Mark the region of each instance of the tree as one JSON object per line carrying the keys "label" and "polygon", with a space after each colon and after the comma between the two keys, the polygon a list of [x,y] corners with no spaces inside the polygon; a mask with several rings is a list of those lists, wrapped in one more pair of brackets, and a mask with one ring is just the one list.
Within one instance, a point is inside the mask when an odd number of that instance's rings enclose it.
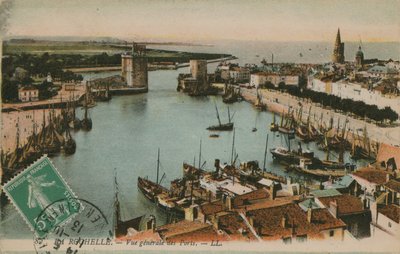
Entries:
{"label": "tree", "polygon": [[2,96],[2,100],[6,102],[10,102],[17,101],[18,99],[18,85],[17,81],[12,81],[7,78],[3,77],[3,80],[1,88]]}

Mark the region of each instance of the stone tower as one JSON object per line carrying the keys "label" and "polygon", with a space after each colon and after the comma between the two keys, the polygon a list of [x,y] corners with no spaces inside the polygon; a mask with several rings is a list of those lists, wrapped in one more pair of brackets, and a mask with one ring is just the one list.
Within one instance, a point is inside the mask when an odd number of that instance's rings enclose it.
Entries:
{"label": "stone tower", "polygon": [[363,67],[364,59],[364,55],[361,48],[361,45],[359,45],[359,48],[356,54],[355,59],[355,63],[357,67]]}
{"label": "stone tower", "polygon": [[345,59],[344,54],[344,43],[341,42],[340,29],[338,29],[338,30],[335,43],[334,49],[332,57],[332,62],[335,63],[344,63]]}
{"label": "stone tower", "polygon": [[128,53],[122,54],[121,59],[122,70],[121,74],[127,83],[128,87],[139,88],[148,88],[148,77],[147,62],[146,49],[146,45],[136,44],[138,43],[133,43],[132,50],[131,54]]}
{"label": "stone tower", "polygon": [[197,80],[202,87],[207,88],[208,84],[207,81],[207,61],[205,60],[190,60],[190,69],[192,77]]}

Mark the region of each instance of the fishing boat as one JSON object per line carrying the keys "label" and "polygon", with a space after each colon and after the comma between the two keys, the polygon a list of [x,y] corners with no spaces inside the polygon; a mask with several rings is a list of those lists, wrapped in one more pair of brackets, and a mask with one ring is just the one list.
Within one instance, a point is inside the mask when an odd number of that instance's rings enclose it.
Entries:
{"label": "fishing boat", "polygon": [[119,189],[117,179],[116,172],[115,170],[114,179],[114,191],[115,195],[114,200],[114,212],[113,217],[114,215],[113,222],[114,236],[117,238],[126,236],[128,233],[128,229],[131,228],[135,229],[136,231],[140,231],[141,229],[141,225],[143,221],[145,216],[144,215],[131,219],[125,219],[122,213],[118,195],[119,193]]}
{"label": "fishing boat", "polygon": [[256,96],[257,94],[257,99],[254,105],[256,109],[261,110],[259,111],[263,111],[267,110],[267,105],[262,102],[262,98],[259,92],[259,90],[257,87],[256,94],[257,92]]}
{"label": "fishing boat", "polygon": [[209,137],[212,138],[217,138],[220,136],[217,134],[210,134]]}
{"label": "fishing boat", "polygon": [[156,182],[154,182],[145,178],[139,177],[138,178],[138,187],[140,191],[144,194],[144,196],[152,202],[155,203],[156,200],[158,195],[162,193],[168,193],[168,190],[164,187],[159,184],[159,179],[160,153],[160,149],[158,149],[157,163],[157,167]]}
{"label": "fishing boat", "polygon": [[240,91],[236,91],[234,86],[229,84],[225,84],[225,92],[223,96],[222,97],[224,103],[229,104],[233,103],[238,101],[240,97]]}
{"label": "fishing boat", "polygon": [[299,141],[298,145],[299,147],[297,151],[291,150],[290,147],[290,139],[288,139],[288,148],[283,147],[279,147],[273,148],[270,151],[273,157],[273,159],[286,164],[292,164],[297,165],[299,164],[301,159],[305,158],[306,159],[311,159],[313,163],[314,163],[320,160],[314,157],[314,152],[313,152],[309,150],[303,150]]}
{"label": "fishing boat", "polygon": [[92,128],[92,120],[89,116],[88,109],[89,107],[87,101],[88,96],[86,96],[86,103],[84,104],[84,108],[85,112],[84,113],[84,117],[81,121],[80,126],[83,130],[88,131],[90,131]]}
{"label": "fishing boat", "polygon": [[290,113],[290,110],[287,114],[283,114],[283,115],[281,118],[281,122],[279,128],[278,126],[278,131],[284,134],[290,135],[289,136],[290,138],[294,138],[295,132],[295,123],[293,115],[293,113]]}
{"label": "fishing boat", "polygon": [[159,167],[160,163],[159,156],[160,153],[158,149],[157,170],[156,181],[154,182],[145,178],[138,177],[138,188],[148,200],[157,205],[157,207],[165,211],[178,217],[184,217],[184,206],[186,203],[182,198],[175,196],[170,195],[169,190],[164,187],[160,184],[165,176],[165,172],[159,181]]}
{"label": "fishing boat", "polygon": [[222,124],[220,118],[218,110],[216,103],[215,106],[218,122],[220,124],[216,125],[210,126],[206,129],[212,131],[229,131],[233,130],[234,123],[232,122],[231,121],[233,117],[233,115],[231,119],[229,108],[228,106],[228,123],[226,123]]}
{"label": "fishing boat", "polygon": [[274,111],[273,116],[273,121],[270,125],[270,129],[273,133],[274,132],[278,131],[279,127],[279,126],[276,122],[276,115]]}

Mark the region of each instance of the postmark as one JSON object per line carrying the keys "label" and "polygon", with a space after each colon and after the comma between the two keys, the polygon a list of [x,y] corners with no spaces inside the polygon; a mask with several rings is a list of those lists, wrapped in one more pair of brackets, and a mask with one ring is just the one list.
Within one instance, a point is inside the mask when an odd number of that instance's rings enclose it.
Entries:
{"label": "postmark", "polygon": [[38,237],[45,237],[47,233],[60,226],[71,219],[83,210],[83,206],[76,196],[51,162],[47,156],[43,156],[38,160],[27,168],[21,173],[5,184],[4,189],[6,194],[27,223],[29,227],[33,230]]}
{"label": "postmark", "polygon": [[[34,247],[37,253],[76,253],[88,246],[95,247],[107,246],[112,245],[112,240],[113,232],[109,225],[109,221],[103,212],[93,203],[84,199],[76,199],[76,203],[79,203],[85,206],[85,210],[76,215],[73,219],[62,225],[58,225],[51,230],[45,237],[34,237],[33,241]],[[44,214],[48,213],[48,209],[59,206],[63,206],[68,201],[64,199],[56,201],[38,215],[36,230],[39,230],[40,217]],[[67,208],[62,212],[68,213]]]}

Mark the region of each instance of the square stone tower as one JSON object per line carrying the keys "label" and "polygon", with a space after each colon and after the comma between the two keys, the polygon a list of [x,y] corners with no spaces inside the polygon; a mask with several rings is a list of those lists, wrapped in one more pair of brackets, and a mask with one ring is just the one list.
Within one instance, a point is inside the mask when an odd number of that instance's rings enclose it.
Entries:
{"label": "square stone tower", "polygon": [[131,55],[128,53],[122,54],[121,59],[122,63],[122,69],[121,73],[122,77],[126,80],[128,87],[137,88],[148,88],[148,73],[147,66],[146,45],[134,43],[133,42]]}

